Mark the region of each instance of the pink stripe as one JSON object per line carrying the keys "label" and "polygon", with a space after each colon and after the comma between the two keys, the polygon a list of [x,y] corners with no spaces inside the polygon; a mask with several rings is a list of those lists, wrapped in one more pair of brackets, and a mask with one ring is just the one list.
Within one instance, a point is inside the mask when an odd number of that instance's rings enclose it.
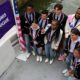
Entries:
{"label": "pink stripe", "polygon": [[20,17],[16,17],[16,20],[20,20]]}
{"label": "pink stripe", "polygon": [[21,50],[25,52],[26,52],[26,48],[24,48],[20,46]]}
{"label": "pink stripe", "polygon": [[21,32],[21,30],[22,29],[18,28],[18,31]]}
{"label": "pink stripe", "polygon": [[21,24],[19,23],[15,23],[18,25],[16,26],[21,26]]}
{"label": "pink stripe", "polygon": [[22,37],[22,34],[21,33],[17,34],[20,36],[18,37]]}
{"label": "pink stripe", "polygon": [[25,42],[21,40],[19,40],[20,45],[22,45],[22,47],[25,47]]}
{"label": "pink stripe", "polygon": [[20,43],[24,45],[25,45],[25,42],[23,40],[19,40]]}
{"label": "pink stripe", "polygon": [[68,15],[68,21],[71,22],[72,22],[73,18],[74,18],[75,14],[70,14],[72,15]]}
{"label": "pink stripe", "polygon": [[16,25],[18,26],[18,30],[19,42],[21,50],[24,52],[26,51],[25,42],[23,38],[21,27],[20,21],[20,17],[18,17],[20,16],[16,17]]}

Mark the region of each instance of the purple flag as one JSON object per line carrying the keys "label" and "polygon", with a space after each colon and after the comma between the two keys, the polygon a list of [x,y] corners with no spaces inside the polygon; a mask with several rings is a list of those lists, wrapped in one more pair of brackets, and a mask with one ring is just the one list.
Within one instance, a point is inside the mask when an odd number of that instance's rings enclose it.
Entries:
{"label": "purple flag", "polygon": [[5,34],[6,33],[15,25],[15,21],[12,9],[11,5],[9,1],[4,2],[1,6],[0,4],[0,40]]}

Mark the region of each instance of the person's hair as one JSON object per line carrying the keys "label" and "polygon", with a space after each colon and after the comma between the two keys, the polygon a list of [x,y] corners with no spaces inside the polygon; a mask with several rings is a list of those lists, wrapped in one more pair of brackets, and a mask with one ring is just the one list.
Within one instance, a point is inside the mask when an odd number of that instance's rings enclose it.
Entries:
{"label": "person's hair", "polygon": [[48,10],[44,10],[40,13],[43,14],[49,15],[48,14]]}
{"label": "person's hair", "polygon": [[74,49],[77,50],[79,53],[80,55],[80,44]]}
{"label": "person's hair", "polygon": [[39,21],[35,20],[32,22],[38,24],[38,22]]}
{"label": "person's hair", "polygon": [[53,21],[57,23],[57,25],[59,25],[59,21],[57,19],[53,19],[51,22],[52,24]]}
{"label": "person's hair", "polygon": [[58,10],[62,10],[63,9],[63,5],[58,3],[58,5],[57,3],[54,7],[54,9],[58,8]]}
{"label": "person's hair", "polygon": [[73,28],[71,31],[71,33],[75,34],[76,35],[80,35],[80,33],[78,29],[77,28]]}
{"label": "person's hair", "polygon": [[52,22],[55,21],[58,27],[57,28],[55,34],[55,39],[54,37],[56,43],[58,41],[60,32],[59,21],[55,19],[53,19]]}
{"label": "person's hair", "polygon": [[29,4],[25,7],[28,8],[29,7],[33,8],[35,7],[31,4]]}
{"label": "person's hair", "polygon": [[[78,79],[80,79],[80,64],[77,64],[74,70],[74,77]],[[80,42],[78,45],[74,50],[77,50],[79,55],[80,55]]]}
{"label": "person's hair", "polygon": [[80,9],[80,7],[77,8]]}

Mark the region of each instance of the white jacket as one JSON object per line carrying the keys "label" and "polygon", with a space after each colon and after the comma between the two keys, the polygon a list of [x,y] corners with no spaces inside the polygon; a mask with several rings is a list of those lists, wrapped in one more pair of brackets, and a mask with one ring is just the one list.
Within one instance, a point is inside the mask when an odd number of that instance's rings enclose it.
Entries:
{"label": "white jacket", "polygon": [[[70,35],[71,29],[70,25],[68,24],[71,23],[73,24],[75,21],[75,14],[71,14],[73,15],[69,15],[66,23],[65,30],[65,38],[66,38]],[[76,28],[80,31],[80,20],[75,27]]]}

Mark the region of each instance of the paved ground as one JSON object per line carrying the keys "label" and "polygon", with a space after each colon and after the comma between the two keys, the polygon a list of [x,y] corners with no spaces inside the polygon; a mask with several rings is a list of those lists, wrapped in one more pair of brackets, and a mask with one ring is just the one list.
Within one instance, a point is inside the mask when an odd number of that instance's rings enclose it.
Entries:
{"label": "paved ground", "polygon": [[[28,62],[26,62],[15,59],[13,63],[12,64],[8,69],[3,75],[4,76],[1,76],[0,80],[66,80],[61,73],[62,71],[65,67],[65,63],[57,61],[56,59],[52,65],[46,64],[44,63],[44,59],[42,63],[40,63],[36,62],[35,56],[34,58],[32,55]],[[62,4],[64,5],[64,12],[66,12],[68,14],[74,13],[79,5],[80,5],[80,0],[64,0]],[[17,46],[16,48],[15,46],[15,49],[16,57],[19,53],[20,55],[19,47]],[[54,4],[55,3],[51,3],[51,5],[47,8],[50,10],[51,10]]]}
{"label": "paved ground", "polygon": [[[76,9],[80,6],[80,0],[62,0],[63,8],[64,14],[65,12],[68,16],[68,14],[72,14],[75,13]],[[48,7],[47,9],[50,11],[52,11],[53,7],[56,3],[51,3]],[[61,0],[56,0],[59,1]]]}
{"label": "paved ground", "polygon": [[[36,62],[36,58],[33,56],[31,56],[29,60],[26,62],[15,59],[11,66],[9,68],[0,79],[1,80],[65,80],[65,79],[61,73],[61,72],[65,67],[65,63],[60,62],[56,60],[55,60],[53,64],[51,65],[47,63],[47,64],[44,63],[44,59],[42,63],[40,63]],[[18,51],[19,53],[18,49],[19,50],[17,46],[15,49],[17,53]],[[17,54],[19,54],[18,52]]]}

